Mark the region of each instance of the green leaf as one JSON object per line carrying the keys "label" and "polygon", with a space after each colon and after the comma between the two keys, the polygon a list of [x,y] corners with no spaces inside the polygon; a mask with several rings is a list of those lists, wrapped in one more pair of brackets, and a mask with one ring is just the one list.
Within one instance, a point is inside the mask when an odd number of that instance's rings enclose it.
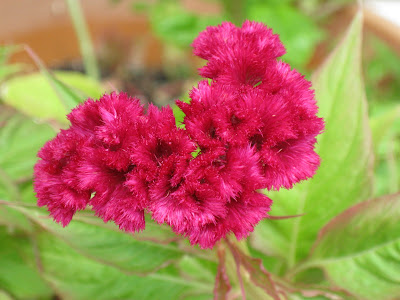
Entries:
{"label": "green leaf", "polygon": [[[8,202],[22,201],[23,199],[18,186],[15,180],[18,179],[24,179],[25,174],[21,177],[17,176],[12,178],[11,175],[16,175],[10,171],[14,170],[7,168],[4,169],[0,162],[0,225],[6,225],[9,230],[11,231],[17,228],[27,232],[31,232],[31,224],[23,214],[8,207],[5,203]],[[8,119],[13,117],[13,110],[9,109],[5,109],[0,112],[0,123],[4,124],[3,130],[8,130]],[[5,147],[1,147],[0,152],[1,155],[1,149],[9,149],[4,141],[4,136],[4,131],[0,130],[0,147],[3,143]],[[28,173],[27,178],[32,177],[32,170],[29,169],[25,171]],[[18,155],[18,149],[15,149]],[[32,155],[35,156],[36,152]],[[17,161],[16,165],[18,165]]]}
{"label": "green leaf", "polygon": [[280,299],[279,292],[277,286],[273,280],[271,272],[266,271],[264,267],[261,259],[251,257],[247,255],[244,251],[247,247],[243,242],[241,243],[233,242],[232,244],[227,238],[226,242],[235,262],[237,266],[239,265],[243,267],[242,272],[245,274],[241,275],[243,282],[244,287],[247,288],[247,293],[252,296],[249,298],[254,299],[260,299],[261,295],[263,295],[263,298],[269,295],[271,299],[278,300]]}
{"label": "green leaf", "polygon": [[321,227],[343,210],[356,203],[370,198],[372,191],[372,156],[371,135],[367,118],[367,111],[360,67],[360,55],[362,20],[362,16],[359,12],[355,18],[343,41],[313,78],[313,85],[320,110],[320,116],[324,118],[326,123],[325,132],[318,137],[317,151],[321,158],[321,166],[314,178],[296,186],[291,190],[283,190],[268,194],[274,200],[271,215],[291,215],[306,214],[298,218],[277,221],[265,219],[256,229],[252,237],[253,246],[264,254],[279,257],[291,268],[300,260],[306,257]]}
{"label": "green leaf", "polygon": [[95,80],[80,73],[72,72],[55,72],[53,77],[50,73],[35,73],[16,77],[4,83],[1,90],[1,97],[5,103],[14,107],[29,116],[41,119],[50,120],[56,120],[65,124],[67,123],[66,114],[74,107],[88,97],[94,98],[98,98],[104,91],[100,85]]}
{"label": "green leaf", "polygon": [[[28,233],[32,232],[32,228],[31,224],[27,218],[21,213],[12,208],[7,204],[13,202],[18,201],[13,194],[6,190],[11,188],[18,193],[17,186],[10,182],[4,182],[4,174],[0,174],[0,225],[5,225],[10,232],[12,232],[16,230],[20,230]],[[19,194],[16,195],[19,196]]]}
{"label": "green leaf", "polygon": [[38,150],[42,147],[44,143],[55,135],[54,130],[46,124],[38,124],[12,109],[5,106],[0,106],[0,124],[3,124],[0,128],[0,168],[13,180],[23,179],[32,177],[33,167],[37,159],[36,157]]}
{"label": "green leaf", "polygon": [[[182,299],[185,294],[192,292],[207,294],[211,299],[212,285],[201,283],[194,280],[187,280],[181,277],[178,270],[173,265],[163,269],[155,273],[151,273],[144,277],[133,275],[128,275],[123,273],[117,269],[98,262],[81,255],[77,251],[53,236],[46,234],[39,235],[39,244],[41,261],[44,269],[43,274],[44,278],[62,294],[64,299],[139,299],[143,300],[164,299]],[[131,260],[137,260],[144,259],[150,253],[142,253],[142,257],[136,257],[131,248]],[[104,242],[108,244],[106,239]]]}
{"label": "green leaf", "polygon": [[179,265],[181,270],[191,278],[201,281],[205,283],[213,284],[215,279],[215,275],[217,272],[217,268],[216,263],[208,260],[192,257],[194,256],[186,255],[180,260]]}
{"label": "green leaf", "polygon": [[331,220],[320,232],[307,265],[319,266],[324,269],[332,283],[348,290],[363,299],[397,299],[400,295],[400,193],[394,195],[386,196],[369,201],[357,204]]}
{"label": "green leaf", "polygon": [[50,299],[52,295],[51,289],[44,283],[36,269],[32,245],[28,239],[22,236],[12,236],[6,233],[5,227],[0,227],[0,287],[9,294],[19,299]]}
{"label": "green leaf", "polygon": [[63,228],[61,225],[56,223],[41,210],[18,207],[18,210],[47,231],[58,237],[80,253],[104,264],[110,265],[127,273],[133,273],[141,275],[153,271],[181,258],[184,253],[180,250],[176,244],[168,244],[160,240],[154,240],[153,237],[146,239],[145,232],[142,234],[129,234],[119,230],[116,226],[109,224],[109,226],[99,222],[92,223],[82,220],[91,219],[99,221],[95,216],[80,219],[79,216],[72,221],[67,228]]}

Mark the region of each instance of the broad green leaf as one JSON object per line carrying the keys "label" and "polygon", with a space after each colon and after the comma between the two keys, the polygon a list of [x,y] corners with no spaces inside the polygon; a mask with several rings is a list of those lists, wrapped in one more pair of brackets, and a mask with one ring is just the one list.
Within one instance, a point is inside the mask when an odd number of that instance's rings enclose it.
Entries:
{"label": "broad green leaf", "polygon": [[[126,273],[133,273],[141,275],[155,270],[181,258],[184,253],[174,244],[168,244],[158,240],[148,239],[142,234],[129,234],[121,231],[115,226],[103,226],[76,219],[74,220],[65,228],[56,223],[41,210],[25,208],[17,208],[29,218],[47,231],[58,237],[80,253],[100,262],[117,268]],[[92,219],[97,219],[93,215]]]}
{"label": "broad green leaf", "polygon": [[217,267],[216,263],[209,260],[202,259],[193,257],[194,256],[186,255],[180,260],[179,265],[180,269],[191,278],[207,283],[213,284],[215,279],[215,275],[217,272]]}
{"label": "broad green leaf", "polygon": [[318,266],[324,269],[332,283],[345,289],[364,299],[399,299],[400,293],[400,194],[395,194],[360,203],[347,210],[333,219],[320,231],[318,239],[314,245],[312,255],[305,264],[309,265]]}
{"label": "broad green leaf", "polygon": [[[200,282],[206,285],[210,285],[210,293],[216,279],[215,279],[217,271],[217,266],[215,262],[197,257],[192,256],[187,254],[180,260],[178,266],[181,271],[181,277],[186,279],[190,281]],[[199,300],[203,300],[210,299],[210,295],[205,294],[201,291],[192,291],[187,293],[186,292],[184,299]]]}
{"label": "broad green leaf", "polygon": [[[39,236],[39,244],[41,261],[43,266],[43,275],[46,280],[54,286],[65,299],[106,299],[139,299],[144,300],[163,299],[167,300],[186,299],[185,295],[193,292],[207,294],[211,299],[212,285],[206,284],[192,280],[188,280],[180,276],[179,270],[171,266],[145,276],[129,275],[123,273],[117,269],[98,262],[82,255],[65,243],[51,235],[43,234]],[[142,253],[142,257],[137,257],[131,248],[131,260],[144,259],[148,253]],[[103,241],[108,245],[107,239]]]}
{"label": "broad green leaf", "polygon": [[[55,135],[54,130],[46,124],[38,124],[19,113],[9,107],[2,105],[0,109],[0,148],[0,200],[11,202],[32,202],[33,196],[32,186],[29,182],[28,188],[24,189],[30,191],[30,197],[24,197],[22,187],[17,185],[17,182],[25,181],[30,182],[33,172],[33,167],[37,159],[37,152],[44,143]],[[17,211],[5,205],[0,203],[0,225],[6,225],[10,230],[17,228],[27,232],[32,230],[30,223],[24,215]]]}
{"label": "broad green leaf", "polygon": [[32,245],[30,241],[25,237],[16,235],[12,236],[7,233],[4,226],[0,226],[0,290],[5,290],[8,294],[13,296],[18,299],[51,299],[53,291],[42,281],[36,268]]}
{"label": "broad green leaf", "polygon": [[0,128],[0,168],[13,180],[32,178],[33,167],[37,159],[36,154],[46,141],[52,138],[55,134],[53,129],[46,124],[38,124],[12,109],[5,106],[0,106],[0,122],[2,125]]}
{"label": "broad green leaf", "polygon": [[32,117],[48,120],[56,120],[65,124],[67,123],[66,114],[74,107],[88,97],[97,98],[104,92],[103,88],[94,80],[80,73],[72,72],[55,72],[53,77],[50,73],[35,73],[16,77],[5,82],[2,86],[0,95],[4,102],[11,106]]}
{"label": "broad green leaf", "polygon": [[5,171],[0,170],[0,226],[4,224],[11,233],[11,231],[20,230],[26,232],[31,232],[32,228],[31,224],[27,218],[21,213],[12,208],[8,204],[19,200],[20,196],[17,185],[13,183],[9,177],[3,172]]}
{"label": "broad green leaf", "polygon": [[6,225],[9,230],[13,230],[17,228],[27,232],[31,232],[31,224],[23,214],[8,207],[5,203],[10,202],[16,202],[24,201],[16,181],[18,180],[22,181],[29,180],[32,176],[32,167],[36,158],[37,149],[31,147],[40,147],[35,139],[35,135],[28,135],[29,132],[24,130],[31,130],[31,134],[36,132],[37,136],[36,139],[40,142],[46,133],[53,135],[51,128],[47,133],[45,125],[42,132],[38,131],[36,125],[19,114],[15,114],[14,110],[0,105],[0,124],[3,124],[0,128],[0,225]]}
{"label": "broad green leaf", "polygon": [[362,14],[358,13],[342,42],[317,73],[313,77],[313,85],[320,110],[319,115],[324,118],[326,125],[325,132],[318,137],[317,151],[321,158],[321,165],[314,178],[296,186],[291,190],[282,190],[268,194],[274,201],[271,214],[280,216],[306,214],[300,217],[284,220],[263,220],[252,236],[253,245],[260,251],[267,255],[279,257],[291,268],[300,260],[306,257],[321,227],[343,210],[356,203],[370,198],[372,191],[372,156],[371,135],[367,118],[367,111],[360,67],[360,55],[362,20]]}

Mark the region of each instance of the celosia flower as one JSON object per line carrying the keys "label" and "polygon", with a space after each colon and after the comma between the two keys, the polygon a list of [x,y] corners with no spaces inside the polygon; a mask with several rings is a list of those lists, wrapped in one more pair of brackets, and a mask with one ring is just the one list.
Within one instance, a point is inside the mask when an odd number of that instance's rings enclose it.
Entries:
{"label": "celosia flower", "polygon": [[39,153],[40,160],[35,167],[35,188],[40,206],[47,205],[55,220],[67,225],[76,211],[91,205],[96,214],[105,221],[113,220],[122,230],[135,231],[145,229],[144,212],[149,212],[157,223],[166,223],[177,233],[188,237],[191,243],[204,248],[212,248],[217,241],[232,233],[239,239],[248,236],[258,222],[267,216],[273,201],[259,191],[293,187],[295,183],[313,176],[320,163],[318,155],[313,151],[317,136],[324,128],[323,120],[316,116],[318,110],[310,82],[288,65],[276,59],[286,52],[277,35],[261,23],[247,21],[239,28],[226,22],[216,27],[208,27],[193,43],[194,53],[208,61],[199,73],[213,81],[202,80],[190,93],[191,103],[176,102],[184,113],[185,130],[177,128],[171,108],[158,109],[150,104],[146,114],[138,100],[122,94],[105,95],[98,101],[89,100],[72,111],[68,117],[72,126],[46,144]]}
{"label": "celosia flower", "polygon": [[[279,36],[272,33],[272,30],[268,28],[261,23],[245,21],[240,29],[229,23],[224,21],[220,26],[213,27],[209,27],[204,31],[200,33],[193,43],[194,54],[204,59],[208,60],[207,65],[200,70],[200,74],[204,77],[221,80],[228,84],[233,84],[237,82],[253,85],[258,83],[265,72],[267,66],[285,53],[285,49],[279,39]],[[222,80],[227,77],[227,80]]]}
{"label": "celosia flower", "polygon": [[[130,98],[123,94],[112,93],[111,95],[105,95],[98,101],[89,100],[72,111],[67,117],[71,122],[71,127],[60,134],[57,138],[46,145],[39,154],[40,159],[35,168],[35,189],[39,198],[38,205],[47,205],[51,213],[58,216],[55,220],[67,225],[76,211],[85,208],[88,203],[93,209],[104,221],[113,220],[123,229],[131,231],[144,229],[144,210],[146,203],[143,190],[136,191],[129,188],[125,184],[128,174],[135,173],[135,168],[130,159],[130,155],[134,142],[139,139],[138,130],[139,124],[145,122],[146,117],[143,113],[143,108],[140,104],[138,99]],[[81,195],[85,195],[85,201],[73,198],[68,194],[71,190]],[[66,198],[75,205],[74,209],[60,200]],[[46,165],[57,165],[56,171],[49,169]],[[61,217],[64,211],[66,217]],[[56,189],[57,193],[51,192]]]}
{"label": "celosia flower", "polygon": [[[304,77],[284,63],[275,60],[284,53],[284,49],[277,36],[260,23],[245,22],[240,29],[226,22],[217,27],[211,27],[200,34],[193,44],[195,54],[208,60],[207,65],[200,70],[201,75],[210,78],[212,82],[203,81],[190,93],[191,103],[176,102],[185,114],[184,124],[188,133],[201,149],[200,155],[205,152],[210,158],[210,164],[218,165],[217,176],[221,178],[219,191],[221,196],[225,200],[226,216],[206,225],[201,228],[194,226],[184,232],[192,242],[204,247],[212,247],[216,241],[232,231],[239,239],[247,236],[258,222],[267,216],[272,201],[256,191],[262,188],[272,189],[291,188],[295,183],[313,176],[320,163],[318,155],[314,152],[315,138],[324,129],[323,119],[316,117],[317,107],[311,85]],[[241,154],[231,159],[232,153]]]}
{"label": "celosia flower", "polygon": [[64,226],[68,225],[76,211],[85,209],[92,193],[88,190],[80,188],[78,179],[76,176],[76,171],[82,159],[80,149],[86,141],[70,130],[63,130],[52,140],[46,143],[43,148],[39,151],[38,155],[40,159],[34,168],[35,174],[35,182],[34,186],[38,199],[38,206],[47,206],[50,213],[53,217],[55,221],[59,222]]}
{"label": "celosia flower", "polygon": [[156,179],[160,168],[163,166],[163,161],[172,158],[177,164],[186,162],[192,157],[191,154],[196,148],[195,144],[191,141],[184,130],[176,127],[174,115],[171,108],[165,107],[160,110],[151,104],[148,109],[146,123],[142,123],[139,129],[139,139],[134,144],[134,149],[129,152],[131,160],[135,165],[148,173],[148,180],[152,181]]}

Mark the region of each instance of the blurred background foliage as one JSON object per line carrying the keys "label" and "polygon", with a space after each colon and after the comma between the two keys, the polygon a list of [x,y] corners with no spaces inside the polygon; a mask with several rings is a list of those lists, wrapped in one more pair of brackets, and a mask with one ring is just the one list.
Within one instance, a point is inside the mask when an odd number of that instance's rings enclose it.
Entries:
{"label": "blurred background foliage", "polygon": [[[147,49],[144,45],[147,37],[121,41],[109,35],[99,44],[94,49],[101,76],[99,80],[85,72],[85,63],[79,59],[45,67],[38,57],[31,56],[39,71],[32,72],[32,66],[13,58],[14,54],[25,51],[24,45],[0,45],[0,201],[16,201],[23,208],[32,209],[32,214],[23,209],[15,210],[0,203],[0,241],[0,299],[58,299],[58,297],[88,299],[94,295],[99,299],[129,298],[138,299],[157,299],[154,290],[165,294],[165,299],[175,299],[180,296],[186,299],[210,299],[216,268],[216,258],[204,257],[183,241],[175,241],[167,228],[161,234],[150,224],[142,238],[146,241],[132,245],[123,233],[114,233],[112,241],[132,251],[137,260],[141,259],[140,255],[151,250],[157,254],[147,259],[156,261],[151,277],[133,276],[126,282],[125,262],[112,258],[115,253],[130,262],[131,258],[121,249],[102,250],[105,236],[110,237],[112,229],[105,228],[96,240],[93,236],[85,245],[74,245],[74,240],[83,239],[98,230],[89,217],[82,215],[75,225],[68,227],[68,234],[39,211],[33,211],[36,200],[32,190],[32,171],[37,152],[44,143],[67,125],[65,114],[82,99],[98,96],[115,88],[160,106],[173,103],[176,98],[188,100],[188,90],[200,79],[195,70],[204,63],[192,55],[190,45],[195,37],[208,26],[228,20],[239,25],[245,19],[264,22],[279,34],[288,52],[282,58],[309,78],[336,44],[351,18],[347,15],[355,6],[354,0],[269,0],[203,0],[217,9],[188,9],[187,1],[171,0],[137,1],[128,1],[132,17],[140,15],[146,19],[152,36],[158,41],[151,50],[160,46],[160,61],[149,69],[143,62]],[[379,196],[398,192],[400,185],[400,63],[399,54],[388,41],[365,29],[363,41],[363,74],[369,109],[369,121],[371,126],[375,157],[374,174],[375,180],[374,195]],[[48,277],[45,281],[39,276],[37,267],[38,249],[40,249],[41,271],[45,270]],[[149,240],[160,238],[173,241],[171,245],[154,246]],[[101,259],[87,260],[81,253],[93,253],[94,248]],[[109,0],[110,10],[127,1]],[[319,271],[303,279],[324,277]],[[163,268],[172,259],[178,259],[180,263]],[[173,107],[179,123],[183,117],[179,110]],[[69,285],[62,281],[64,267]],[[265,265],[274,265],[264,255]],[[79,227],[80,222],[90,227]],[[73,264],[78,267],[71,272]],[[94,284],[88,278],[97,280]],[[56,240],[53,235],[62,238]]]}

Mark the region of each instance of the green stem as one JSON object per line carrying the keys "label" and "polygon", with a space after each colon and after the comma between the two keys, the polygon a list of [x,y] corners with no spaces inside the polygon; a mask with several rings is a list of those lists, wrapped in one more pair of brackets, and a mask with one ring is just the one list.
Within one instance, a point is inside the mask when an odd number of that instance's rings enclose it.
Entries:
{"label": "green stem", "polygon": [[235,256],[232,247],[236,247],[237,250],[248,256],[249,252],[248,246],[246,240],[238,241],[232,236],[228,236],[224,242],[224,246],[229,251],[226,251],[226,260],[225,265],[227,274],[231,282],[232,288],[236,288],[236,294],[241,295],[243,300],[254,300],[263,299],[267,300],[272,299],[270,296],[265,293],[265,291],[251,282],[250,275],[246,269],[241,266],[240,258]]}
{"label": "green stem", "polygon": [[80,49],[86,71],[88,75],[95,79],[99,79],[99,69],[96,60],[92,43],[82,10],[80,5],[79,0],[66,0],[71,18],[73,24],[76,32],[80,47]]}

